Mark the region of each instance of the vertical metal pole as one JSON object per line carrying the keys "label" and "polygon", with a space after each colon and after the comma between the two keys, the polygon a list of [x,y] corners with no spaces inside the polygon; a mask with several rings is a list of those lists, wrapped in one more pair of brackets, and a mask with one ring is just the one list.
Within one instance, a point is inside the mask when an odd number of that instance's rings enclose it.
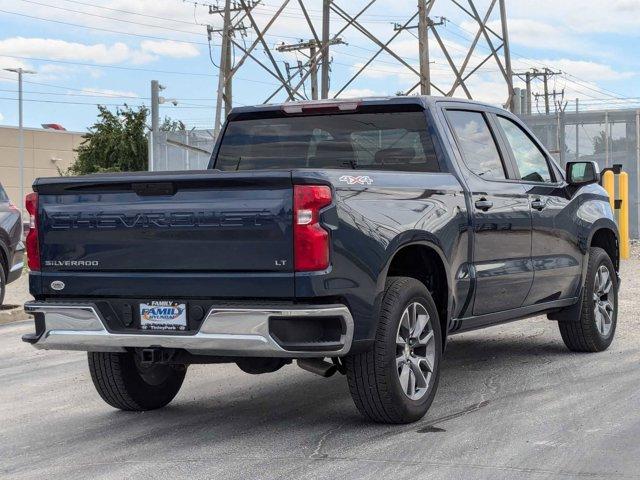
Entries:
{"label": "vertical metal pole", "polygon": [[23,118],[23,84],[22,77],[23,73],[22,69],[18,69],[18,74],[19,106],[19,176],[20,185],[19,186],[21,212],[23,211],[24,199],[24,141]]}
{"label": "vertical metal pole", "polygon": [[325,99],[328,98],[329,90],[329,55],[330,15],[330,8],[331,0],[323,0],[322,27],[322,52],[321,91],[321,98]]}
{"label": "vertical metal pole", "polygon": [[636,177],[636,195],[637,223],[636,227],[637,229],[637,237],[635,238],[640,238],[640,110],[636,110]]}
{"label": "vertical metal pole", "polygon": [[605,130],[604,128],[605,137],[604,142],[605,140],[605,167],[609,167],[609,127],[608,112],[605,112]]}
{"label": "vertical metal pole", "polygon": [[523,113],[521,109],[521,102],[519,101],[521,93],[521,89],[519,88],[514,88],[514,108],[512,112],[517,115],[521,115]]}
{"label": "vertical metal pole", "polygon": [[151,157],[154,161],[149,166],[151,172],[155,166],[155,156],[156,150],[155,150],[159,137],[159,92],[160,88],[158,80],[151,80],[151,129],[150,144]]}
{"label": "vertical metal pole", "polygon": [[546,116],[550,114],[549,96],[548,89],[548,70],[546,67],[543,74],[543,78],[544,88],[545,110]]}
{"label": "vertical metal pole", "polygon": [[152,130],[149,134],[148,149],[148,170],[151,171],[155,171],[154,158],[154,135]]}
{"label": "vertical metal pole", "polygon": [[156,80],[151,80],[151,123],[152,127],[151,129],[154,135],[154,142],[157,138],[156,136],[159,130],[159,82]]}
{"label": "vertical metal pole", "polygon": [[310,73],[311,91],[312,99],[317,101],[318,97],[318,64],[316,56],[316,48],[315,44],[310,46],[309,55],[310,53]]}
{"label": "vertical metal pole", "polygon": [[509,106],[510,111],[513,111],[514,92],[513,87],[513,74],[510,55],[510,48],[507,22],[507,18],[505,0],[500,0],[499,3],[501,20],[503,43],[506,77],[508,85],[508,99],[507,103]]}
{"label": "vertical metal pole", "polygon": [[430,25],[430,21],[427,17],[427,11],[426,4],[427,0],[418,0],[418,29],[420,73],[420,90],[422,95],[431,95],[430,64],[428,37]]}
{"label": "vertical metal pole", "polygon": [[225,5],[224,20],[222,32],[222,43],[220,59],[220,68],[218,78],[218,83],[214,129],[214,135],[216,139],[220,131],[222,114],[222,104],[227,76],[228,65],[226,65],[227,61],[227,57],[229,30],[231,0],[226,0]]}
{"label": "vertical metal pole", "polygon": [[225,117],[228,116],[232,108],[232,82],[227,78],[231,75],[232,55],[231,32],[230,28],[226,30],[227,33],[224,40],[226,43],[225,74],[224,94],[225,110]]}
{"label": "vertical metal pole", "polygon": [[577,97],[575,100],[575,111],[576,115],[575,120],[575,128],[576,132],[575,137],[575,160],[577,161],[579,158],[579,117],[578,119],[579,113],[579,100]]}
{"label": "vertical metal pole", "polygon": [[567,159],[566,156],[566,116],[564,110],[559,113],[560,117],[560,128],[561,128],[559,137],[560,141],[560,154],[561,160],[563,167],[566,166]]}
{"label": "vertical metal pole", "polygon": [[525,79],[526,85],[526,114],[531,116],[532,112],[532,102],[531,79],[531,74],[530,72],[526,72],[525,76],[526,80]]}

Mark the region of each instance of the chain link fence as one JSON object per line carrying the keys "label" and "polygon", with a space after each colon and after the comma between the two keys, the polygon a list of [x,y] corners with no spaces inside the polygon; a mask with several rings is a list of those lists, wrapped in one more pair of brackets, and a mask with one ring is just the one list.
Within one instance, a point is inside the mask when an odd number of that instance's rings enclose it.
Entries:
{"label": "chain link fence", "polygon": [[568,161],[580,160],[585,161],[589,160],[596,161],[601,169],[621,165],[623,170],[629,174],[629,210],[630,234],[632,238],[640,238],[640,110],[632,109],[628,110],[606,110],[558,113],[551,115],[541,115],[521,116],[522,120],[530,127],[553,155],[563,168]]}
{"label": "chain link fence", "polygon": [[190,131],[160,132],[153,139],[153,133],[149,133],[149,171],[157,171],[198,170],[203,170],[207,168],[214,145],[214,139],[213,130],[192,130]]}

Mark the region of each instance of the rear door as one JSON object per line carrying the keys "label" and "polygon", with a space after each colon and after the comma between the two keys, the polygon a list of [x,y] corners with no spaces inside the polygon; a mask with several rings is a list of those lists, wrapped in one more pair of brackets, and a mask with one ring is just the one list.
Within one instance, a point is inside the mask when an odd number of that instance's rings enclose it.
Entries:
{"label": "rear door", "polygon": [[496,122],[503,137],[519,181],[527,193],[531,207],[532,221],[532,260],[534,271],[534,279],[532,288],[524,304],[529,305],[574,297],[577,292],[581,279],[581,268],[582,254],[579,248],[570,202],[565,183],[558,170],[554,168],[549,156],[536,140],[516,119],[503,115],[496,115]]}
{"label": "rear door", "polygon": [[490,116],[484,112],[465,106],[465,110],[448,108],[446,114],[463,160],[461,168],[471,195],[472,223],[474,233],[472,261],[476,276],[476,284],[473,308],[473,316],[488,314],[521,307],[534,280],[530,257],[531,249],[531,215],[528,196],[522,184],[513,181],[515,173],[501,153],[499,138],[494,135]]}

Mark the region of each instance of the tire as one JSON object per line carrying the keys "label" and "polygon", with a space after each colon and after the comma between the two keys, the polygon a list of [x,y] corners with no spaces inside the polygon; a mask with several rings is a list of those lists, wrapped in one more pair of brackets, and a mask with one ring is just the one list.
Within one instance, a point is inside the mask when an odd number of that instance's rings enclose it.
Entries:
{"label": "tire", "polygon": [[[363,416],[377,423],[402,424],[418,421],[426,414],[435,396],[439,379],[442,350],[442,337],[438,313],[434,302],[427,288],[416,279],[405,277],[391,277],[386,283],[374,345],[371,350],[346,357],[345,362],[350,392],[357,408]],[[411,306],[417,310],[419,320],[424,323],[425,312],[428,317],[423,329],[415,329],[407,336],[405,312],[411,317]],[[428,362],[418,361],[423,355],[430,360],[431,368],[427,368]],[[412,377],[415,390],[411,396]]]}
{"label": "tire", "polygon": [[129,411],[146,411],[160,408],[170,403],[179,391],[185,377],[186,369],[168,365],[154,365],[146,368],[140,365],[135,354],[130,352],[122,353],[88,352],[88,362],[92,380],[95,387],[102,399],[108,404],[118,409]]}
{"label": "tire", "polygon": [[[558,322],[559,329],[565,345],[571,350],[577,352],[600,352],[606,350],[613,341],[617,323],[618,291],[617,275],[610,257],[602,248],[592,247],[589,251],[589,258],[587,272],[579,313],[579,318]],[[604,276],[605,270],[609,276],[608,291],[605,295],[600,295],[607,287],[603,288],[601,280]],[[607,316],[603,315],[603,311],[609,312]],[[600,300],[596,301],[596,295]]]}
{"label": "tire", "polygon": [[4,301],[6,290],[6,274],[3,266],[1,261],[0,263],[0,306],[4,305]]}

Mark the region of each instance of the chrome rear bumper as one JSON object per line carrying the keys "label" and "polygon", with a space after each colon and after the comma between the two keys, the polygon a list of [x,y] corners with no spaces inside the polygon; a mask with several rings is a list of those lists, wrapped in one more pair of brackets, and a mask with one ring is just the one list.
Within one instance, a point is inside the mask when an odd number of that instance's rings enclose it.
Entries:
{"label": "chrome rear bumper", "polygon": [[[345,305],[305,306],[293,308],[211,308],[196,334],[152,333],[121,333],[109,331],[96,306],[92,304],[64,304],[41,302],[25,303],[25,312],[32,314],[42,314],[44,329],[37,335],[29,335],[22,338],[37,348],[42,349],[120,352],[132,347],[147,348],[155,347],[184,349],[194,354],[224,356],[285,357],[294,358],[307,357],[344,356],[350,351],[353,335],[353,318]],[[345,325],[340,341],[340,348],[326,351],[317,348],[309,351],[292,351],[283,349],[269,333],[269,317],[340,317]]]}

